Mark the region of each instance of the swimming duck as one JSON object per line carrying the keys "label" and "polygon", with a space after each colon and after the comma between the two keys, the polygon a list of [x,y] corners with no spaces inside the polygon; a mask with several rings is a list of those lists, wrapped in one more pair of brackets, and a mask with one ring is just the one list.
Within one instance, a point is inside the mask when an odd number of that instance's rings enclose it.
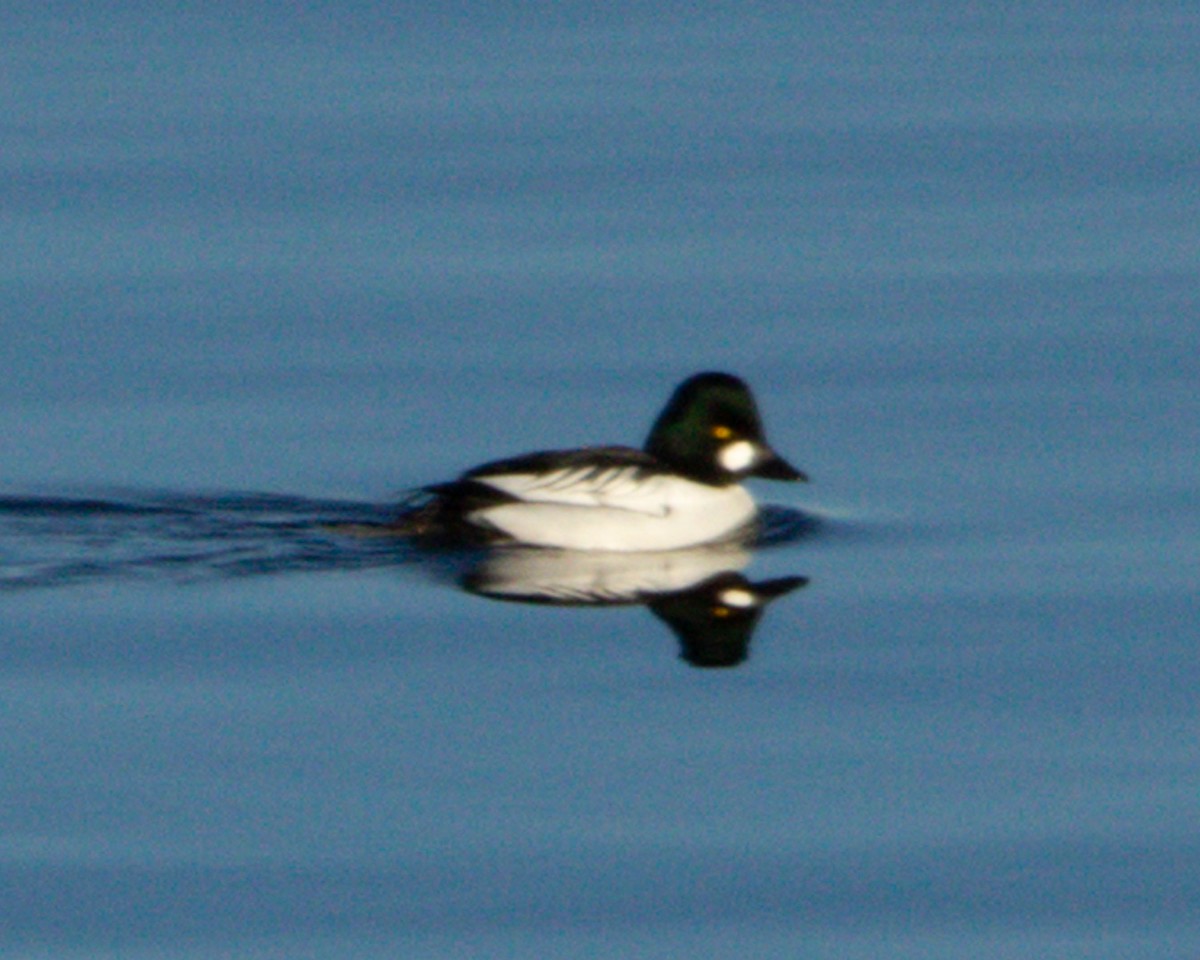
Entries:
{"label": "swimming duck", "polygon": [[398,533],[459,541],[514,544],[573,550],[630,552],[672,550],[745,537],[754,529],[758,508],[740,481],[750,477],[790,481],[807,480],[806,476],[776,453],[765,440],[757,406],[746,383],[729,373],[705,372],[692,376],[677,387],[652,427],[644,447],[604,446],[531,453],[478,465],[455,480],[425,487],[390,527]]}

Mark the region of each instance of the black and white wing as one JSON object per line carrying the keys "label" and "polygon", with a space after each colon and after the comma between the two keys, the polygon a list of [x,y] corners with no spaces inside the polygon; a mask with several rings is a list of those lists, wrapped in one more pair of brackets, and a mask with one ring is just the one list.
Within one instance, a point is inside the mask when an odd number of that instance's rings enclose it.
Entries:
{"label": "black and white wing", "polygon": [[472,470],[450,487],[483,487],[500,495],[497,499],[564,506],[605,507],[656,516],[663,516],[669,511],[660,478],[665,474],[656,460],[641,451],[623,447],[604,447],[573,451],[547,451],[489,463]]}

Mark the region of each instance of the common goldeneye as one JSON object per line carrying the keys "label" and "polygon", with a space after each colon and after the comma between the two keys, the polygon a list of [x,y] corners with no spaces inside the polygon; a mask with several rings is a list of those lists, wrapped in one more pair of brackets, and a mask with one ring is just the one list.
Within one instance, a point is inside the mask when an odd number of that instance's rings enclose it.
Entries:
{"label": "common goldeneye", "polygon": [[428,487],[391,526],[396,533],[468,542],[504,542],[561,549],[628,552],[673,550],[740,537],[753,529],[758,509],[739,481],[749,476],[791,481],[808,479],[767,445],[756,405],[745,382],[727,373],[708,372],[694,375],[678,387],[655,422],[643,450],[613,446],[533,453],[480,465],[453,481]]}
{"label": "common goldeneye", "polygon": [[750,551],[737,544],[714,544],[683,550],[629,554],[518,548],[490,551],[483,560],[469,569],[457,582],[468,592],[490,599],[559,606],[598,608],[644,605],[677,636],[683,660],[697,667],[733,667],[746,659],[755,629],[767,605],[809,582],[806,577],[790,576],[752,582],[741,571],[752,561]]}

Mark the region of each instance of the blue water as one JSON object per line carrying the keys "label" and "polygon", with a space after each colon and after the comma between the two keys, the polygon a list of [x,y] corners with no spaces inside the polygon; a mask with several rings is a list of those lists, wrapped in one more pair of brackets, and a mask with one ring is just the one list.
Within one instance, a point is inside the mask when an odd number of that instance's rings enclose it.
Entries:
{"label": "blue water", "polygon": [[[1200,198],[1200,22],[1188,3],[1099,3],[1077,8],[774,4],[397,10],[367,2],[303,7],[13,5],[0,45],[0,811],[0,953],[7,958],[582,957],[1190,957],[1200,944],[1198,666]],[[754,485],[775,519],[806,518],[755,551],[617,568],[499,566],[487,556],[429,553],[351,531],[384,516],[403,491],[500,455],[593,442],[639,443],[675,382],[709,367],[736,371],[755,387],[773,445],[814,477],[810,486]],[[705,670],[684,659],[678,588],[708,573],[789,584],[753,624],[717,639],[734,666]],[[558,590],[652,584],[656,602],[559,606],[512,597],[553,575]]]}

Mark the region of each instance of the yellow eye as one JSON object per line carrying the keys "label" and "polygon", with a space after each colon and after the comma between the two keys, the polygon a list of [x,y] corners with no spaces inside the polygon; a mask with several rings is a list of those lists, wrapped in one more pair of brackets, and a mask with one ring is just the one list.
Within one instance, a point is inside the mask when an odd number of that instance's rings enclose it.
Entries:
{"label": "yellow eye", "polygon": [[721,440],[727,440],[733,436],[733,432],[731,428],[723,425],[717,425],[711,428],[711,435],[715,438]]}
{"label": "yellow eye", "polygon": [[711,608],[711,616],[717,619],[724,619],[729,617],[732,613],[731,608],[724,606],[715,606]]}

